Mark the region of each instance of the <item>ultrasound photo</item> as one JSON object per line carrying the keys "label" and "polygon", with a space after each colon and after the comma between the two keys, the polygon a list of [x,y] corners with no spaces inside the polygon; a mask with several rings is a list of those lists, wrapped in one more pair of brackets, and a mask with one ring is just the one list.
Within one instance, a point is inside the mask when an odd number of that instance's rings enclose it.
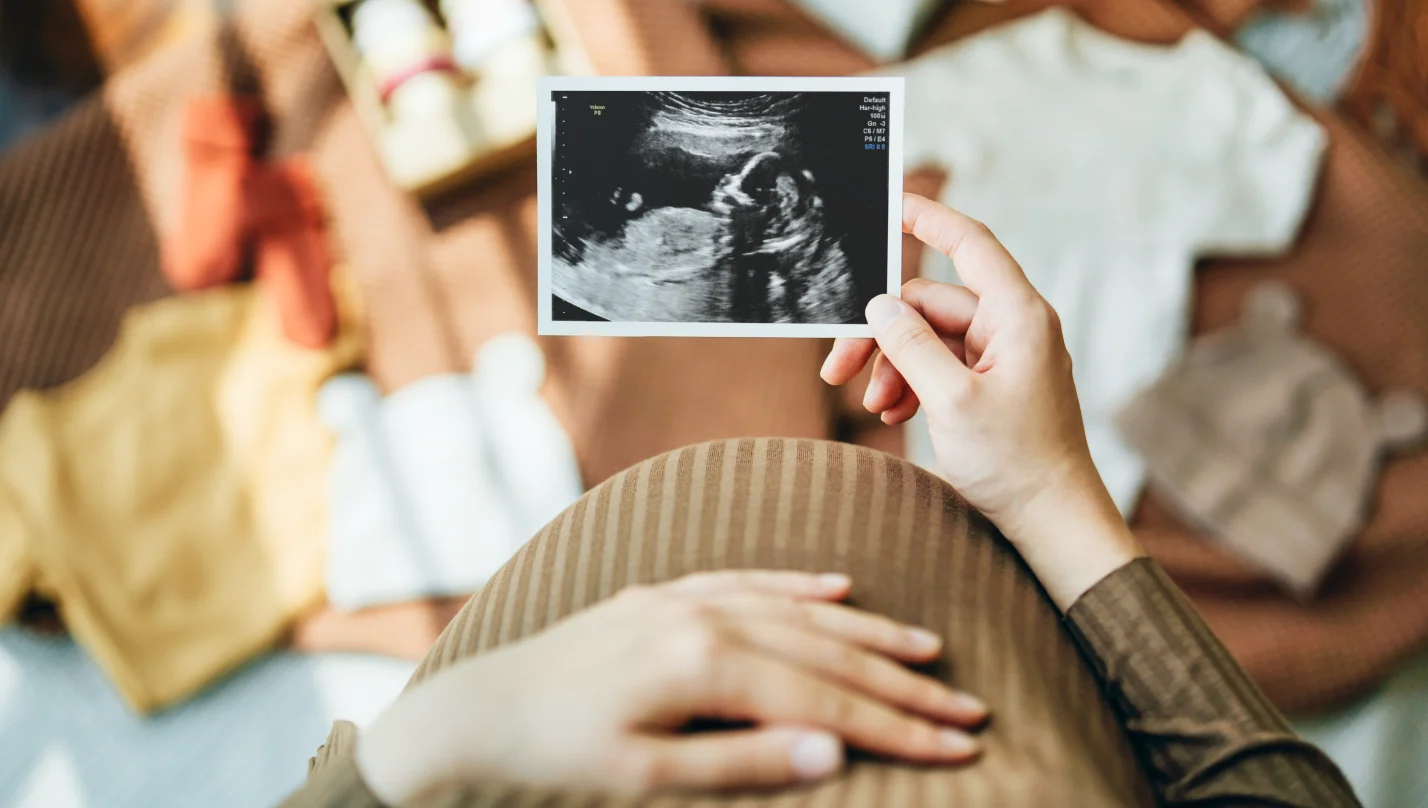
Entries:
{"label": "ultrasound photo", "polygon": [[654,335],[841,336],[866,335],[863,308],[874,295],[897,291],[900,278],[900,149],[901,86],[898,79],[602,79],[553,79],[542,85],[542,236],[542,333]]}

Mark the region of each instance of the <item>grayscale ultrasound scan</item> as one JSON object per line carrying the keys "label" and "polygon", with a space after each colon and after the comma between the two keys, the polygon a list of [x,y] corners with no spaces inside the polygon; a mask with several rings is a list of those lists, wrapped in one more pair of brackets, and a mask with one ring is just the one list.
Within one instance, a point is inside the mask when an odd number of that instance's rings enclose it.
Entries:
{"label": "grayscale ultrasound scan", "polygon": [[[550,333],[832,336],[863,329],[863,310],[869,298],[897,289],[900,259],[890,206],[900,206],[900,167],[893,159],[894,79],[800,80],[831,88],[844,81],[868,85],[860,89],[778,89],[799,79],[568,79],[549,90],[542,206],[548,218],[548,252],[543,261]],[[621,85],[652,82],[692,85],[657,89],[628,89]],[[704,89],[704,83],[740,86],[745,89]]]}

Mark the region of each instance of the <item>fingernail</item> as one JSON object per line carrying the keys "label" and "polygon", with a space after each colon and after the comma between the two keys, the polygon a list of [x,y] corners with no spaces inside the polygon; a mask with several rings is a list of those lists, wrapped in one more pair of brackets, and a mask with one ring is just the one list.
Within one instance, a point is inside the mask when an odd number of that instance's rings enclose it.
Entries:
{"label": "fingernail", "polygon": [[865,312],[868,323],[877,333],[885,330],[901,313],[902,305],[899,300],[889,295],[877,295],[869,302]]}
{"label": "fingernail", "polygon": [[830,734],[814,733],[801,736],[795,741],[790,751],[790,758],[793,769],[800,778],[810,780],[823,778],[831,774],[839,768],[842,761],[843,751],[841,743]]}
{"label": "fingernail", "polygon": [[910,644],[918,651],[931,652],[939,649],[941,645],[941,638],[933,632],[920,628],[910,628],[907,633]]}
{"label": "fingernail", "polygon": [[988,708],[982,701],[968,694],[954,691],[951,696],[951,705],[959,712],[984,718],[988,713]]}
{"label": "fingernail", "polygon": [[958,755],[972,755],[980,750],[980,745],[970,736],[964,733],[953,730],[941,730],[938,735],[941,748],[950,753]]}
{"label": "fingernail", "polygon": [[827,574],[823,574],[818,577],[819,586],[825,589],[836,590],[846,589],[850,586],[851,582],[850,578],[844,574],[831,573]]}

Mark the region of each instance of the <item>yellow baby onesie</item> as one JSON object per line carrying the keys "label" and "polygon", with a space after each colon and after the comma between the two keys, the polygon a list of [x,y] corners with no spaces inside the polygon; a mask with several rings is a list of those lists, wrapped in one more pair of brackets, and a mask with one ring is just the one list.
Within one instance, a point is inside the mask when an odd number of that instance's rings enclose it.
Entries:
{"label": "yellow baby onesie", "polygon": [[325,525],[325,490],[332,439],[316,415],[315,395],[323,379],[356,363],[361,349],[355,329],[346,324],[325,351],[304,350],[285,340],[271,301],[251,287],[234,286],[147,304],[129,312],[113,351],[87,376],[51,392],[21,392],[0,418],[0,622],[8,621],[29,590],[39,591],[57,602],[68,628],[137,711],[151,711],[180,700],[272,644],[296,615],[322,598]]}

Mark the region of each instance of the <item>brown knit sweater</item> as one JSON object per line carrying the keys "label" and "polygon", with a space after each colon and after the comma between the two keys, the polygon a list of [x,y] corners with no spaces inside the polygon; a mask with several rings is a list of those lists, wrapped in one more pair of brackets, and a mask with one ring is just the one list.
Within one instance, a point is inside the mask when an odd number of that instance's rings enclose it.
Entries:
{"label": "brown knit sweater", "polygon": [[[631,584],[666,580],[702,569],[781,568],[847,572],[855,581],[851,602],[897,619],[939,630],[947,647],[935,674],[986,700],[995,717],[983,736],[985,757],[968,767],[924,767],[856,759],[840,777],[811,789],[738,796],[664,795],[630,803],[592,795],[541,792],[499,784],[465,784],[423,799],[421,806],[725,805],[904,806],[1281,806],[1328,808],[1359,805],[1341,774],[1317,748],[1296,738],[1156,563],[1145,558],[1128,564],[1093,587],[1070,609],[1064,621],[1009,545],[943,482],[911,464],[871,450],[829,442],[764,439],[707,443],[664,454],[630,468],[595,488],[535,537],[451,622],[414,677],[413,684],[461,659],[522,638]],[[290,808],[375,806],[353,763],[356,729],[340,722],[311,764],[309,784],[285,803]]]}

